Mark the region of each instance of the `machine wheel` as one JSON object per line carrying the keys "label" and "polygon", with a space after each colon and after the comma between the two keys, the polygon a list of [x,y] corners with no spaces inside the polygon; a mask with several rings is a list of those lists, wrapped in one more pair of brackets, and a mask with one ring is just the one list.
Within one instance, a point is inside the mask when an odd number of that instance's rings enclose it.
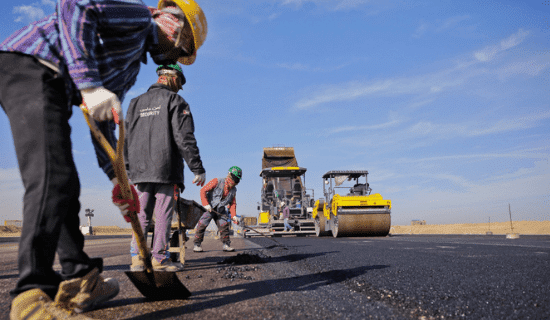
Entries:
{"label": "machine wheel", "polygon": [[324,216],[319,216],[319,215],[315,218],[314,222],[315,228],[316,237],[327,236],[330,234],[330,231],[325,231],[325,228],[326,220]]}

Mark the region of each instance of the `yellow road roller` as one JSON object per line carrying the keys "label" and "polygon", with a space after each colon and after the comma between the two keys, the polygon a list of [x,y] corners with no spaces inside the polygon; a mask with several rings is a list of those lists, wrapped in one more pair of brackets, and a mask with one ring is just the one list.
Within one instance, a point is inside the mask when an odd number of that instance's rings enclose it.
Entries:
{"label": "yellow road roller", "polygon": [[317,236],[327,236],[331,234],[335,237],[350,236],[385,236],[389,234],[391,223],[391,200],[385,199],[378,193],[372,194],[367,180],[368,170],[342,170],[340,171],[329,171],[323,175],[323,191],[325,198],[317,200],[313,208],[312,216],[315,226],[315,232]]}

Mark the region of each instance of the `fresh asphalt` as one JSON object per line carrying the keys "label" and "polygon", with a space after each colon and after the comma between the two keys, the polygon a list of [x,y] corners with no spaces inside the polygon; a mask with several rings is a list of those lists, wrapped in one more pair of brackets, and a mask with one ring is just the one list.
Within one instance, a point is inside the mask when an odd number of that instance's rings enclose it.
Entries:
{"label": "fresh asphalt", "polygon": [[[235,319],[532,319],[550,319],[550,236],[522,236],[518,239],[507,239],[503,236],[487,236],[395,235],[390,237],[374,238],[361,237],[349,238],[283,236],[272,239],[261,237],[244,239],[234,238],[232,244],[238,251],[223,254],[219,240],[209,239],[203,245],[207,252],[196,254],[188,248],[186,270],[178,275],[193,294],[192,299],[156,302],[146,302],[123,275],[129,264],[128,249],[129,236],[99,236],[87,237],[87,252],[92,256],[101,256],[105,259],[107,276],[116,277],[121,284],[121,294],[103,308],[89,314],[95,319],[210,319],[214,318]],[[0,267],[0,319],[7,319],[7,294],[17,279],[16,259],[17,239],[11,239],[12,243],[1,243],[2,263]],[[265,262],[258,265],[260,270],[244,272],[253,278],[248,280],[222,278],[219,261],[245,252],[262,256]]]}
{"label": "fresh asphalt", "polygon": [[[382,238],[283,237],[275,238],[289,249],[277,251],[281,258],[287,257],[288,269],[299,270],[301,274],[318,275],[334,285],[327,285],[325,295],[319,295],[319,301],[324,305],[330,304],[342,311],[343,318],[362,319],[367,317],[405,319],[409,318],[438,319],[550,319],[550,236],[522,236],[518,239],[507,239],[503,236],[484,236],[462,235],[450,236],[432,235],[426,236],[396,235]],[[275,248],[277,244],[266,238],[253,238],[252,241],[262,246]],[[356,306],[360,304],[371,310],[363,313]],[[299,300],[287,303],[300,304]]]}

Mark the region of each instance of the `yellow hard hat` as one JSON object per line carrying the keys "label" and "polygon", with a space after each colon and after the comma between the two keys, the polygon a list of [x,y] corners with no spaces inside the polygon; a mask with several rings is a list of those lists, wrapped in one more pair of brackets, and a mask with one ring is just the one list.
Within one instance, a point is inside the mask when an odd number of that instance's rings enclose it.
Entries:
{"label": "yellow hard hat", "polygon": [[205,40],[207,35],[207,22],[204,13],[198,4],[193,0],[159,0],[158,9],[161,10],[167,6],[167,4],[172,3],[176,4],[184,13],[191,26],[192,32],[194,39],[194,44],[195,50],[191,56],[178,58],[178,62],[186,65],[190,65],[194,63],[196,56],[197,50],[201,47]]}

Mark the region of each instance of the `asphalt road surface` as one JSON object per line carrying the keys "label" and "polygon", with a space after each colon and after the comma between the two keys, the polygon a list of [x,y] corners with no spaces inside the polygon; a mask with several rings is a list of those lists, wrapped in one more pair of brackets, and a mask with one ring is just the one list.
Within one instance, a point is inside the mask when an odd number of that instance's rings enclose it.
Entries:
{"label": "asphalt road surface", "polygon": [[[232,246],[238,250],[232,253],[222,252],[220,240],[207,238],[203,244],[205,253],[191,253],[191,243],[187,244],[185,271],[178,273],[179,280],[194,294],[186,300],[150,301],[144,298],[123,274],[129,267],[129,238],[110,238],[88,237],[85,250],[93,257],[102,256],[105,261],[105,276],[119,279],[121,290],[120,295],[100,308],[85,315],[98,319],[359,319],[550,319],[550,236],[522,236],[518,239],[507,239],[503,236],[429,236],[397,235],[383,238],[282,237],[274,238],[233,238]],[[9,310],[9,291],[17,281],[16,258],[17,243],[0,243],[1,264],[0,269],[0,319],[7,319]]]}

